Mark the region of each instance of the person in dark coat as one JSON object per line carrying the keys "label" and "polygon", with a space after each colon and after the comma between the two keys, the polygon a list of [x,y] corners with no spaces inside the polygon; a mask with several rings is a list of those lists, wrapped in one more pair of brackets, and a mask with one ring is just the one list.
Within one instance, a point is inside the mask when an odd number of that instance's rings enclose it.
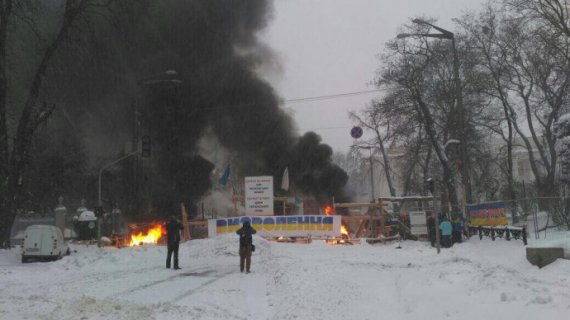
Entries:
{"label": "person in dark coat", "polygon": [[251,259],[253,245],[252,240],[252,235],[256,233],[256,230],[251,226],[249,221],[245,221],[242,227],[235,232],[240,236],[239,244],[240,244],[239,252],[240,258],[240,271],[243,272],[245,263],[245,267],[246,273],[250,273]]}
{"label": "person in dark coat", "polygon": [[170,268],[171,264],[171,259],[173,253],[174,255],[174,269],[176,270],[180,269],[179,264],[178,255],[180,239],[181,239],[180,232],[183,228],[183,224],[176,219],[175,216],[171,216],[170,221],[166,224],[167,236],[167,240],[168,250],[166,264],[166,268]]}
{"label": "person in dark coat", "polygon": [[451,242],[452,230],[452,225],[448,218],[446,216],[442,215],[441,217],[440,215],[440,223],[439,228],[441,232],[441,244],[443,248],[450,248],[452,244]]}
{"label": "person in dark coat", "polygon": [[461,243],[462,241],[462,229],[463,229],[461,217],[462,216],[456,215],[455,216],[452,223],[453,228],[452,235],[452,242],[455,243]]}
{"label": "person in dark coat", "polygon": [[429,214],[429,216],[427,219],[428,237],[430,241],[432,247],[435,247],[436,241],[436,227],[434,214],[432,213],[433,214]]}

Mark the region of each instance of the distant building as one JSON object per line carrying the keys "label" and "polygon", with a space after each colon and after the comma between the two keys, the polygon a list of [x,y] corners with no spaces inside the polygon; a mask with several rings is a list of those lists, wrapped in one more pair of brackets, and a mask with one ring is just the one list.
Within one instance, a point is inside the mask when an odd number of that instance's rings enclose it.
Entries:
{"label": "distant building", "polygon": [[[530,164],[529,154],[521,138],[517,137],[514,142],[513,153],[513,178],[515,182],[520,182],[531,183],[535,181],[535,177]],[[388,149],[388,157],[390,161],[391,170],[393,173],[391,177],[397,196],[402,196],[404,188],[404,181],[401,180],[408,161],[405,151],[402,147],[397,146]],[[371,198],[370,165],[370,161],[368,156],[362,156],[361,172],[356,181],[352,181],[352,185],[358,201],[369,201]],[[373,158],[374,198],[391,196],[383,165],[383,160],[380,154],[375,154]],[[502,157],[506,162],[506,147],[505,142],[499,139],[495,139],[492,143],[491,149],[497,152],[496,156]],[[412,179],[423,179],[420,183],[416,180],[416,185],[423,183],[424,178],[420,167],[416,166]],[[498,165],[490,169],[496,173],[497,180],[500,180],[504,175],[500,170]],[[433,161],[437,162],[437,155],[433,153]],[[536,148],[534,152],[537,158],[539,157]],[[507,181],[497,181],[502,185]],[[414,191],[411,195],[418,195]],[[356,180],[352,176],[351,180]]]}

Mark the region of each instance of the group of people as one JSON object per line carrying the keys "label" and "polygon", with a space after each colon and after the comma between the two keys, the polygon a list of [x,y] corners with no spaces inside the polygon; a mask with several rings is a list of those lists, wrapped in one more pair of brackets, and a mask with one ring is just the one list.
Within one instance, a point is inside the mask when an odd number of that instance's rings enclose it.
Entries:
{"label": "group of people", "polygon": [[[440,243],[441,247],[445,248],[449,248],[455,243],[461,243],[462,241],[463,221],[460,215],[454,215],[452,221],[447,216],[443,214],[439,216],[439,223],[438,227],[440,231]],[[427,220],[428,232],[428,236],[430,240],[432,246],[435,246],[437,240],[436,237],[436,223],[434,215],[430,215]]]}
{"label": "group of people", "polygon": [[[245,221],[242,227],[235,232],[239,235],[240,272],[243,272],[250,273],[252,251],[256,250],[253,244],[253,239],[252,235],[256,233],[256,231],[251,225],[249,221]],[[166,226],[167,236],[167,245],[168,249],[166,263],[166,268],[169,269],[171,265],[172,256],[174,256],[174,262],[173,266],[175,270],[180,269],[178,255],[179,249],[179,245],[181,238],[180,233],[184,227],[182,223],[177,220],[173,215],[170,219]]]}

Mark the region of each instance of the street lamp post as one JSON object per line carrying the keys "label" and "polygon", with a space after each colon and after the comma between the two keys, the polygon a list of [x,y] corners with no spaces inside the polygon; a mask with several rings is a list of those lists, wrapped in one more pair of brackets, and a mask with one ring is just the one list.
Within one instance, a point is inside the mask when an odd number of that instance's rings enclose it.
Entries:
{"label": "street lamp post", "polygon": [[456,46],[454,33],[434,25],[422,19],[415,19],[411,21],[417,24],[427,25],[442,33],[436,34],[428,33],[414,34],[404,33],[396,35],[398,39],[414,36],[418,36],[451,40],[453,56],[453,70],[457,109],[459,113],[460,121],[460,142],[462,167],[462,180],[463,188],[465,193],[464,197],[466,203],[472,203],[472,195],[470,182],[469,167],[467,152],[467,145],[465,125],[466,124],[465,113],[462,96],[462,90],[459,72],[459,60]]}
{"label": "street lamp post", "polygon": [[360,146],[357,148],[364,149],[365,149],[369,150],[370,154],[369,153],[370,170],[370,174],[371,192],[371,201],[372,203],[375,202],[375,190],[374,183],[373,164],[372,151],[373,147],[369,146]]}
{"label": "street lamp post", "polygon": [[110,163],[107,164],[100,168],[98,176],[98,206],[101,207],[103,206],[102,199],[102,175],[103,171],[112,166],[123,160],[135,155],[140,151],[136,150],[119,158]]}
{"label": "street lamp post", "polygon": [[[145,102],[147,89],[157,88],[163,88],[173,86],[176,88],[184,82],[180,75],[176,70],[165,70],[164,72],[151,75],[137,80],[139,95],[134,107],[135,123],[135,127],[133,131],[133,144],[138,146],[142,136],[146,135],[151,136],[152,127],[152,120],[149,116],[149,109]],[[135,210],[139,210],[143,207],[146,211],[151,206],[150,197],[152,193],[152,179],[150,182],[145,179],[138,179],[139,175],[143,176],[148,169],[146,164],[142,163],[141,157],[137,156],[134,162],[134,203]],[[174,89],[177,91],[174,94],[178,96],[178,89]],[[144,153],[140,153],[142,157],[145,157]],[[174,117],[179,121],[180,117]]]}
{"label": "street lamp post", "polygon": [[112,162],[107,164],[100,168],[98,175],[98,207],[99,207],[98,211],[101,215],[97,217],[97,241],[99,248],[101,245],[101,229],[102,211],[103,204],[102,199],[102,174],[104,170],[116,164],[121,161],[130,157],[137,154],[139,150],[137,150],[130,153],[119,158]]}

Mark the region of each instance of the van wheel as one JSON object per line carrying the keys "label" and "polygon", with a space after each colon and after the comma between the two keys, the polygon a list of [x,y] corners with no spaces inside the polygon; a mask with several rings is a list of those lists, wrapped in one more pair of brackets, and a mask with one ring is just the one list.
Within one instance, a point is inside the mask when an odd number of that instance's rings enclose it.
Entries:
{"label": "van wheel", "polygon": [[29,262],[29,258],[24,256],[22,256],[22,263],[28,263]]}

